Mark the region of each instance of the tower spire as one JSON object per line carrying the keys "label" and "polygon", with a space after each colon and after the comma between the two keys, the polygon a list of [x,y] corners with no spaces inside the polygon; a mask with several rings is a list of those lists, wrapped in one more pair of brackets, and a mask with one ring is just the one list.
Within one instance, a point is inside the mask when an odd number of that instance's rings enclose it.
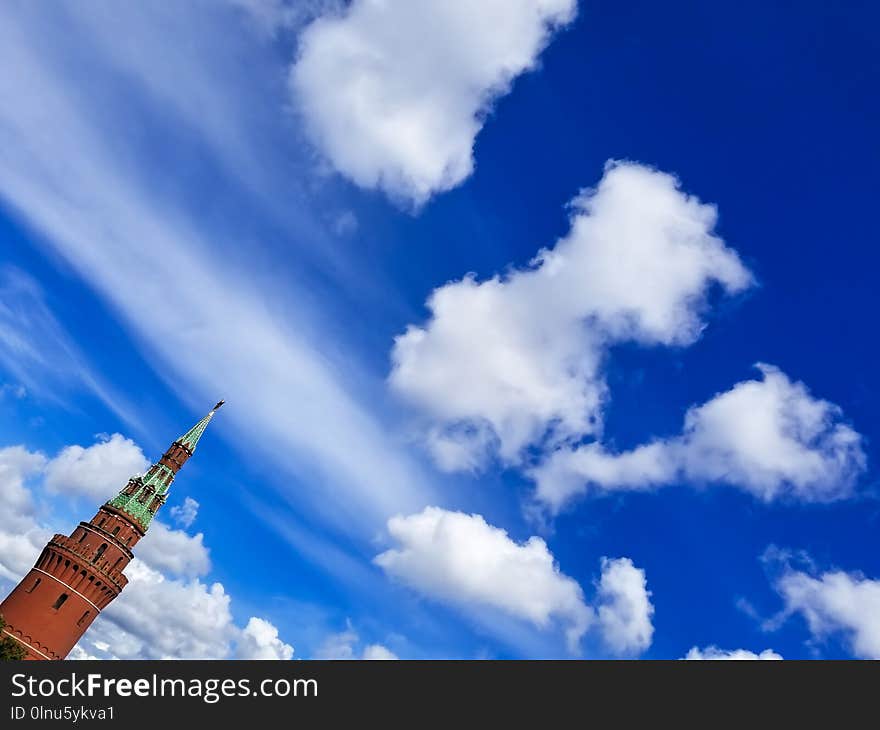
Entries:
{"label": "tower spire", "polygon": [[224,405],[225,401],[221,399],[213,408],[209,413],[196,423],[193,427],[176,441],[187,448],[191,453],[194,452],[198,442],[217,410]]}
{"label": "tower spire", "polygon": [[171,484],[180,468],[193,453],[199,441],[216,412],[226,401],[220,400],[210,411],[182,436],[175,440],[159,461],[152,465],[144,476],[134,476],[117,496],[107,502],[107,506],[115,508],[125,513],[136,522],[145,533],[154,515],[166,500]]}

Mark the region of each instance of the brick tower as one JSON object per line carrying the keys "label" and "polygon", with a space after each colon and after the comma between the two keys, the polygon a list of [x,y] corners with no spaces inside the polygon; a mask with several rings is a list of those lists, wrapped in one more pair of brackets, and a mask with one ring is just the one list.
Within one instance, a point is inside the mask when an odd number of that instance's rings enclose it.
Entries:
{"label": "brick tower", "polygon": [[128,584],[123,571],[133,557],[132,548],[145,534],[154,515],[164,502],[176,473],[193,453],[199,440],[216,411],[224,404],[221,400],[209,413],[172,444],[159,461],[142,476],[134,476],[117,496],[105,503],[89,522],[81,522],[70,536],[56,534],[45,547],[33,568],[0,605],[0,612],[7,624],[3,632],[17,641],[27,650],[26,659],[64,659],[98,615]]}

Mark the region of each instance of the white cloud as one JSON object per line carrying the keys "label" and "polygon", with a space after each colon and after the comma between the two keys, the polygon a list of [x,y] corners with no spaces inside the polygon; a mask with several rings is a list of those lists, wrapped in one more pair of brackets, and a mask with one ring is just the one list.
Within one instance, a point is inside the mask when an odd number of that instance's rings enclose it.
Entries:
{"label": "white cloud", "polygon": [[652,622],[654,608],[651,602],[644,571],[635,567],[629,558],[610,559],[602,558],[602,572],[597,591],[597,618],[604,642],[615,654],[622,655],[638,654],[650,647],[654,629]]}
{"label": "white cloud", "polygon": [[[582,637],[595,619],[595,612],[585,601],[583,591],[576,581],[562,573],[543,539],[534,536],[521,543],[512,540],[504,530],[488,524],[481,515],[447,511],[436,507],[429,507],[419,513],[391,518],[388,523],[388,532],[398,546],[381,553],[374,559],[388,574],[429,597],[458,606],[464,610],[490,608],[528,622],[540,629],[546,629],[555,624],[564,628],[569,647],[575,652]],[[645,588],[643,572],[635,568],[628,559],[604,561],[598,592],[599,629],[606,644],[615,652],[630,653],[648,647],[651,636],[650,618],[652,611]]]}
{"label": "white cloud", "polygon": [[100,660],[102,657],[91,654],[78,644],[69,652],[67,659],[75,661],[82,660]]}
{"label": "white cloud", "polygon": [[627,452],[613,454],[597,443],[558,450],[531,473],[537,484],[536,497],[555,512],[575,495],[589,490],[638,490],[681,481],[695,483],[724,483],[736,486],[767,502],[784,497],[807,501],[824,502],[849,496],[866,461],[859,434],[843,422],[839,407],[813,397],[803,383],[792,381],[776,367],[758,364],[762,379],[744,381],[686,413],[682,435],[649,443]]}
{"label": "white cloud", "polygon": [[37,511],[30,492],[26,485],[27,480],[40,474],[47,460],[42,454],[29,451],[20,445],[0,449],[0,578],[16,581],[30,568],[51,533],[37,522]]}
{"label": "white cloud", "polygon": [[91,446],[85,448],[78,445],[71,445],[64,448],[46,467],[45,484],[51,492],[80,495],[104,502],[119,492],[133,475],[144,473],[149,466],[149,462],[138,445],[117,432]]}
{"label": "white cloud", "polygon": [[689,660],[783,660],[782,656],[772,650],[768,649],[758,653],[743,649],[729,650],[723,650],[713,646],[709,646],[703,649],[694,646],[689,650],[684,659]]}
{"label": "white cloud", "polygon": [[277,629],[268,621],[252,616],[242,630],[235,625],[230,610],[231,598],[220,582],[205,583],[197,579],[183,580],[169,578],[136,558],[125,570],[130,581],[122,594],[104,610],[79,643],[79,648],[71,658],[156,659],[262,659],[269,658],[290,659],[294,649],[279,638]]}
{"label": "white cloud", "polygon": [[833,634],[841,634],[855,657],[869,659],[880,659],[880,580],[868,578],[861,574],[835,570],[816,575],[786,567],[774,585],[786,604],[782,617],[796,613],[803,616],[812,635],[817,640],[823,640]]}
{"label": "white cloud", "polygon": [[495,99],[507,93],[514,79],[536,65],[538,57],[555,30],[573,20],[577,0],[483,0],[477,4],[468,0],[354,0],[345,10],[324,15],[306,27],[300,35],[298,56],[289,81],[312,139],[337,170],[363,188],[380,188],[394,197],[421,204],[433,194],[456,187],[474,171],[473,144]]}
{"label": "white cloud", "polygon": [[584,600],[583,592],[577,582],[562,573],[543,539],[533,536],[523,543],[517,543],[503,530],[488,524],[482,516],[447,511],[436,507],[428,507],[419,514],[392,517],[388,523],[388,534],[400,545],[377,556],[374,561],[391,576],[430,596],[464,606],[477,604],[495,608],[546,629],[555,618],[564,625],[571,645],[577,644],[591,622],[592,613]]}
{"label": "white cloud", "polygon": [[239,636],[236,647],[236,659],[280,659],[287,660],[291,659],[294,653],[294,648],[280,639],[277,628],[266,620],[255,617],[251,617]]}
{"label": "white cloud", "polygon": [[188,496],[186,496],[182,504],[172,506],[170,510],[170,514],[173,520],[178,524],[184,527],[190,527],[196,518],[198,513],[199,505],[198,501]]}
{"label": "white cloud", "polygon": [[230,598],[220,583],[207,584],[195,579],[189,581],[172,580],[135,558],[124,571],[130,581],[122,594],[105,609],[82,642],[87,651],[94,641],[105,641],[117,658],[185,658],[198,659],[221,658],[228,656],[236,631],[229,608]]}
{"label": "white cloud", "polygon": [[397,660],[399,657],[383,645],[377,644],[370,644],[365,647],[362,656],[363,660]]}
{"label": "white cloud", "polygon": [[344,631],[332,634],[326,638],[314,653],[314,659],[347,660],[355,659],[355,644],[359,641],[359,637],[352,627],[349,621],[347,627]]}
{"label": "white cloud", "polygon": [[583,191],[572,203],[570,230],[552,249],[540,251],[530,267],[480,282],[473,275],[437,288],[427,301],[432,317],[424,327],[411,326],[395,340],[389,384],[423,413],[428,422],[428,445],[442,468],[473,468],[496,450],[505,462],[516,462],[525,446],[601,434],[602,407],[607,395],[602,366],[609,345],[630,340],[649,345],[688,345],[700,336],[706,291],[716,282],[725,292],[739,292],[753,281],[735,253],[713,234],[717,209],[683,193],[675,177],[632,163],[609,163],[597,189]]}
{"label": "white cloud", "polygon": [[161,572],[190,577],[205,575],[211,570],[211,565],[208,548],[204,545],[202,532],[192,536],[182,530],[172,529],[159,520],[153,520],[146,535],[137,545],[138,556],[149,566]]}
{"label": "white cloud", "polygon": [[46,463],[46,457],[39,452],[31,452],[22,446],[13,446],[0,449],[0,494],[4,507],[0,514],[0,526],[13,528],[26,526],[34,513],[32,496],[25,483],[28,479],[42,472]]}
{"label": "white cloud", "polygon": [[346,621],[346,630],[332,634],[327,637],[316,651],[313,658],[329,660],[394,660],[398,659],[397,655],[381,644],[370,644],[363,647],[362,651],[359,651],[360,637],[353,627],[350,621]]}

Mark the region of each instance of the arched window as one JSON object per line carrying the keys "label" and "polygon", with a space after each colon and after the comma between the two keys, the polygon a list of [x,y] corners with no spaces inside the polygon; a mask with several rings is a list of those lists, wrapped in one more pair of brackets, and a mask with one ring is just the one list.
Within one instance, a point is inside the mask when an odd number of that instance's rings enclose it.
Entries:
{"label": "arched window", "polygon": [[86,610],[84,613],[78,621],[77,624],[81,626],[88,618],[90,614],[90,611]]}
{"label": "arched window", "polygon": [[113,530],[112,534],[115,536],[118,535],[118,534],[120,530],[120,526],[116,526]]}
{"label": "arched window", "polygon": [[126,540],[125,544],[128,545],[129,545],[132,539],[132,536],[129,536]]}
{"label": "arched window", "polygon": [[106,521],[106,518],[102,518],[98,525],[99,528],[103,527]]}
{"label": "arched window", "polygon": [[54,610],[58,610],[65,602],[68,598],[68,594],[62,592],[55,602],[52,607]]}
{"label": "arched window", "polygon": [[105,551],[108,545],[105,543],[99,547],[93,560],[93,562],[101,557]]}
{"label": "arched window", "polygon": [[85,539],[87,535],[87,532],[84,528],[77,543],[82,543]]}
{"label": "arched window", "polygon": [[27,593],[31,593],[38,587],[41,582],[41,578],[38,577],[33,584],[27,591]]}
{"label": "arched window", "polygon": [[123,560],[124,559],[123,557],[119,557],[114,564],[113,567],[114,570],[117,569],[120,564]]}

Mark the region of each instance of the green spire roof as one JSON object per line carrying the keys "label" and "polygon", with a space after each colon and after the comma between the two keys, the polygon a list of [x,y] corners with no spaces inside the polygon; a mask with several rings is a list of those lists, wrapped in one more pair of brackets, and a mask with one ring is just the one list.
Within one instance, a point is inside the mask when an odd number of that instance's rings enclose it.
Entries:
{"label": "green spire roof", "polygon": [[208,414],[199,421],[187,432],[177,440],[192,453],[195,449],[199,440],[216,412],[226,401],[220,400]]}
{"label": "green spire roof", "polygon": [[[125,512],[137,521],[144,530],[148,528],[157,508],[151,510],[150,506],[156,498],[160,498],[159,505],[163,503],[176,473],[166,464],[160,462],[152,465],[145,475],[132,477],[127,486],[107,504]],[[199,421],[185,434],[174,442],[180,444],[191,454],[195,449],[198,442],[217,410],[225,403],[221,399],[208,414]]]}

